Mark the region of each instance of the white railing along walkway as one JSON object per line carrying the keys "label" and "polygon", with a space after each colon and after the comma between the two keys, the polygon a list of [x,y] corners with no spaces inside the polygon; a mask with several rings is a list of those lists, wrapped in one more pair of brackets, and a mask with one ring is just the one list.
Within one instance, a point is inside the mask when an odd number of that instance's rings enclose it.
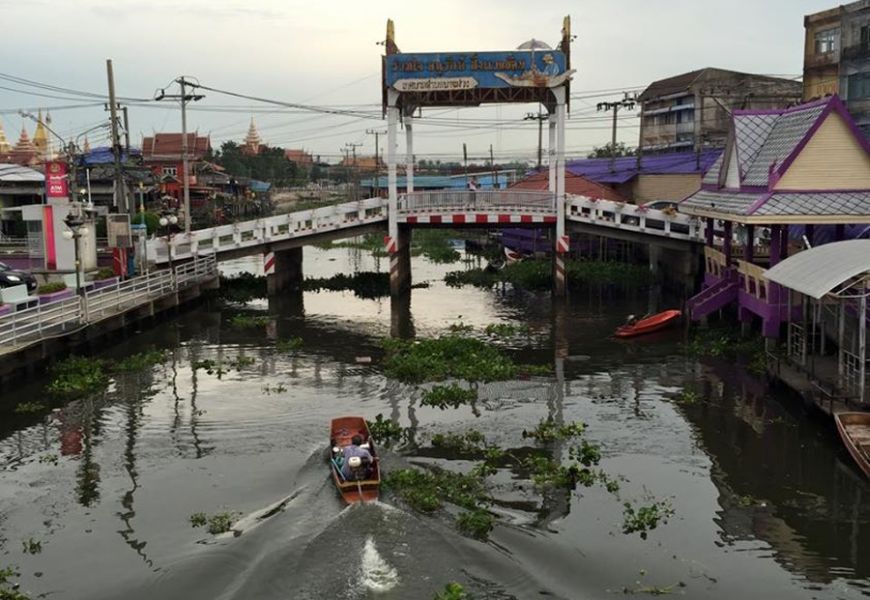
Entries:
{"label": "white railing along walkway", "polygon": [[379,197],[364,200],[305,210],[269,217],[193,231],[189,235],[184,233],[174,234],[168,241],[165,236],[157,237],[148,241],[147,255],[149,262],[164,263],[169,262],[169,248],[172,253],[172,261],[215,254],[222,252],[255,247],[268,243],[276,242],[385,221],[387,217],[387,201]]}
{"label": "white railing along walkway", "polygon": [[693,242],[703,242],[703,228],[698,220],[687,215],[676,212],[646,208],[637,205],[605,200],[596,200],[581,196],[569,196],[566,202],[566,220],[609,228]]}
{"label": "white railing along walkway", "polygon": [[468,212],[504,212],[544,213],[556,215],[556,196],[551,192],[507,190],[462,190],[414,192],[400,195],[398,201],[398,210],[400,214],[432,213],[461,211]]}
{"label": "white railing along walkway", "polygon": [[217,266],[214,257],[207,257],[178,266],[172,271],[160,271],[139,277],[135,277],[103,288],[87,291],[84,295],[69,298],[0,316],[0,354],[27,344],[65,334],[72,330],[89,325],[109,315],[117,314],[176,292],[217,275]]}

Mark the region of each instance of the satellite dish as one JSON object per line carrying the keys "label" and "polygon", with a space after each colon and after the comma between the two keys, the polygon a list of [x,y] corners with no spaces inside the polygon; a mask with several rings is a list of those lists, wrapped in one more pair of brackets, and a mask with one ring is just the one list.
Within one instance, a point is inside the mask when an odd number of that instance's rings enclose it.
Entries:
{"label": "satellite dish", "polygon": [[523,50],[536,50],[540,49],[547,50],[553,50],[547,43],[533,38],[532,39],[521,44],[516,49]]}

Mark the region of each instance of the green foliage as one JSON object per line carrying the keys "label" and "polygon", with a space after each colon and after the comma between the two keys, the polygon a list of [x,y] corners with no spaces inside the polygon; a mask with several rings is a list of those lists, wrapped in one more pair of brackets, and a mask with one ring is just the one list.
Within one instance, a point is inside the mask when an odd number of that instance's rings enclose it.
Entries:
{"label": "green foliage", "polygon": [[464,535],[480,540],[486,540],[494,525],[495,518],[491,513],[483,509],[475,509],[462,512],[457,518],[457,529]]}
{"label": "green foliage", "polygon": [[66,283],[62,281],[52,281],[38,286],[37,291],[37,295],[44,295],[58,292],[67,289]]}
{"label": "green foliage", "polygon": [[686,388],[681,391],[674,399],[676,403],[681,405],[688,406],[697,404],[700,400],[700,394],[696,391],[690,388]]}
{"label": "green foliage", "polygon": [[189,521],[193,527],[203,527],[207,525],[208,521],[207,515],[203,512],[198,512],[193,514],[189,517]]}
{"label": "green foliage", "polygon": [[22,541],[23,551],[26,554],[36,555],[42,553],[42,544],[40,541],[31,538]]}
{"label": "green foliage", "polygon": [[223,167],[228,174],[238,177],[247,177],[268,182],[280,187],[286,187],[305,180],[305,174],[296,164],[288,160],[283,149],[261,146],[259,153],[254,155],[243,153],[243,146],[231,141],[225,141],[213,156],[213,161]]}
{"label": "green foliage", "polygon": [[94,276],[94,280],[102,280],[109,279],[115,277],[115,274],[112,268],[106,267],[102,267],[98,270]]}
{"label": "green foliage", "polygon": [[293,337],[288,339],[282,339],[277,341],[275,347],[277,352],[284,354],[292,353],[302,348],[303,344],[303,341],[301,337]]}
{"label": "green foliage", "polygon": [[[444,280],[448,286],[457,287],[468,285],[484,288],[490,288],[500,283],[509,283],[520,288],[530,290],[546,290],[551,288],[553,279],[550,261],[527,260],[507,265],[502,269],[497,271],[482,269],[473,269],[465,271],[457,271],[446,274]],[[651,277],[648,269],[639,265],[610,261],[568,260],[566,264],[566,276],[569,287],[577,288],[590,283],[602,284],[615,283],[625,285],[647,284]]]}
{"label": "green foliage", "polygon": [[15,408],[13,412],[16,414],[32,414],[39,413],[45,411],[47,407],[42,403],[38,402],[26,401],[18,404]]}
{"label": "green foliage", "polygon": [[367,421],[370,434],[378,443],[388,447],[394,443],[400,441],[406,437],[406,432],[399,424],[390,419],[385,419],[382,414],[378,414],[374,421]]}
{"label": "green foliage", "polygon": [[422,512],[432,513],[442,507],[445,501],[470,510],[476,510],[490,501],[482,478],[474,474],[462,474],[435,468],[429,471],[424,471],[417,469],[404,469],[390,473],[383,481],[384,485],[395,492],[413,508]]}
{"label": "green foliage", "polygon": [[229,322],[230,326],[236,328],[243,329],[260,328],[268,325],[270,321],[270,317],[266,316],[258,316],[241,314],[237,314],[232,317]]}
{"label": "green foliage", "polygon": [[16,589],[16,585],[12,584],[11,579],[19,577],[21,575],[12,567],[0,569],[0,600],[30,600],[30,597],[20,592]]}
{"label": "green foliage", "polygon": [[389,273],[371,272],[361,272],[351,275],[339,273],[329,278],[307,278],[303,284],[303,289],[307,291],[319,291],[323,290],[334,291],[353,291],[355,296],[364,299],[373,299],[390,296]]}
{"label": "green foliage", "polygon": [[659,524],[667,523],[668,519],[675,513],[669,501],[664,501],[652,501],[650,504],[636,507],[629,502],[625,502],[623,515],[624,519],[622,531],[626,534],[638,532],[642,539],[647,539],[648,531],[656,529]]}
{"label": "green foliage", "polygon": [[192,364],[192,369],[195,371],[200,369],[205,370],[207,374],[211,375],[216,374],[220,377],[226,372],[218,365],[218,363],[211,359],[196,360]]}
{"label": "green foliage", "polygon": [[586,156],[591,159],[600,158],[622,157],[635,156],[637,152],[635,148],[628,146],[623,142],[617,142],[614,146],[614,142],[609,142],[602,146],[597,146]]}
{"label": "green foliage", "polygon": [[474,599],[465,592],[463,586],[455,582],[451,582],[445,586],[444,590],[436,594],[433,600],[472,600]]}
{"label": "green foliage", "polygon": [[486,443],[485,436],[479,431],[473,429],[461,434],[453,433],[440,433],[433,435],[431,442],[433,447],[450,450],[466,455],[484,455],[486,451]]}
{"label": "green foliage", "polygon": [[59,461],[58,455],[50,453],[45,454],[40,456],[38,460],[39,464],[46,464],[57,465]]}
{"label": "green foliage", "polygon": [[519,372],[518,367],[507,357],[498,350],[480,340],[451,335],[447,335],[434,339],[425,339],[414,342],[397,339],[388,339],[383,343],[387,353],[384,362],[386,374],[390,377],[406,383],[421,383],[425,381],[442,381],[449,378],[466,380],[471,382],[482,381],[499,381],[513,379]]}
{"label": "green foliage", "polygon": [[474,328],[471,324],[466,324],[460,321],[461,322],[450,324],[448,328],[450,332],[455,333],[468,333],[473,332]]}
{"label": "green foliage", "polygon": [[523,438],[532,438],[540,442],[550,442],[559,441],[582,436],[585,432],[586,427],[584,423],[580,422],[574,422],[561,425],[558,424],[551,418],[541,420],[535,428],[531,431],[523,430],[522,434]]}
{"label": "green foliage", "polygon": [[412,252],[421,254],[433,262],[439,264],[449,264],[457,262],[461,259],[461,254],[451,246],[451,240],[457,238],[457,233],[451,230],[429,229],[430,230],[422,229],[414,232],[412,239]]}
{"label": "green foliage", "polygon": [[262,390],[266,395],[270,395],[273,393],[283,393],[287,391],[287,387],[282,383],[280,383],[274,386],[267,385],[263,386]]}
{"label": "green foliage", "polygon": [[688,355],[698,357],[706,357],[748,361],[751,365],[752,361],[762,361],[766,365],[764,342],[760,336],[742,338],[739,331],[732,328],[715,327],[695,330],[691,340],[684,348]]}
{"label": "green foliage", "polygon": [[451,384],[446,386],[436,386],[424,392],[422,396],[421,404],[425,406],[430,406],[439,408],[443,410],[449,407],[456,408],[460,406],[477,400],[478,394],[476,389],[465,389],[456,384]]}
{"label": "green foliage", "polygon": [[193,527],[207,527],[208,532],[213,535],[225,533],[231,530],[234,516],[234,513],[225,512],[219,513],[209,516],[202,512],[198,512],[189,517],[189,521]]}
{"label": "green foliage", "polygon": [[153,212],[147,211],[143,213],[138,212],[131,217],[131,224],[140,224],[145,223],[147,234],[150,235],[156,232],[159,226],[159,215]]}
{"label": "green foliage", "polygon": [[56,363],[52,369],[53,379],[46,389],[52,394],[67,398],[73,398],[82,397],[103,390],[108,384],[109,379],[104,369],[103,361],[98,359],[74,355]]}
{"label": "green foliage", "polygon": [[112,370],[116,372],[132,372],[141,371],[166,361],[166,353],[158,350],[151,350],[129,356],[114,364]]}
{"label": "green foliage", "polygon": [[228,363],[230,366],[238,371],[240,371],[245,368],[256,364],[256,360],[252,357],[242,355],[238,355]]}
{"label": "green foliage", "polygon": [[488,336],[496,338],[511,338],[520,335],[527,336],[531,334],[530,328],[526,325],[520,326],[508,323],[501,323],[497,324],[490,324],[485,328],[484,333]]}
{"label": "green foliage", "polygon": [[241,273],[230,277],[221,276],[219,280],[219,296],[224,299],[233,302],[245,303],[257,298],[267,298],[267,280],[265,276],[258,276],[248,273]]}

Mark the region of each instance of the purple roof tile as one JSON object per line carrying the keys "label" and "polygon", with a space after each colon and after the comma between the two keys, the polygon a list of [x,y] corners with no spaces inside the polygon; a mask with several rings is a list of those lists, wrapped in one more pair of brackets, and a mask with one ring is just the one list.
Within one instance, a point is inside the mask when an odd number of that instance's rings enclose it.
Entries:
{"label": "purple roof tile", "polygon": [[629,181],[638,175],[661,174],[703,174],[716,162],[722,151],[718,149],[701,151],[700,159],[694,151],[648,155],[644,155],[639,169],[636,157],[622,157],[615,160],[611,170],[611,158],[584,159],[568,161],[565,169],[575,175],[579,175],[597,182],[607,184],[621,184]]}

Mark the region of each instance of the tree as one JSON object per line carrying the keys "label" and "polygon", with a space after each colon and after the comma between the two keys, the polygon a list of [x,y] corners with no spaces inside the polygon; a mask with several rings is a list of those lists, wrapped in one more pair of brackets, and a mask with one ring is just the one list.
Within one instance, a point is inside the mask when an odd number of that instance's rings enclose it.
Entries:
{"label": "tree", "polygon": [[305,178],[304,171],[298,168],[296,164],[287,160],[284,149],[262,146],[259,154],[248,154],[243,152],[241,146],[231,141],[225,141],[214,155],[214,161],[225,169],[228,174],[238,177],[245,177],[270,182],[277,187],[283,187],[292,185]]}
{"label": "tree", "polygon": [[615,146],[611,143],[608,143],[603,146],[597,146],[593,148],[592,152],[588,154],[588,158],[606,158],[617,157],[636,156],[636,148],[630,147],[623,142],[618,142]]}

